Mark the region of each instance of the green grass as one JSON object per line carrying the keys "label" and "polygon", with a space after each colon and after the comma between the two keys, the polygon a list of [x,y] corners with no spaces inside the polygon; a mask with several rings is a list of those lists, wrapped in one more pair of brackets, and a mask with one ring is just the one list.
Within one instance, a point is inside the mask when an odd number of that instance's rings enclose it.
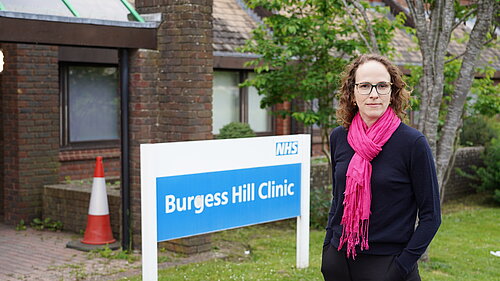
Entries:
{"label": "green grass", "polygon": [[[323,231],[312,230],[310,238],[310,266],[305,269],[296,269],[295,264],[295,230],[291,221],[255,226],[221,232],[213,235],[214,245],[215,250],[228,254],[227,258],[169,268],[159,271],[159,280],[309,280],[323,280],[320,272],[321,254],[321,248],[324,235]],[[421,279],[425,281],[444,280],[463,281],[499,280],[500,272],[500,258],[489,254],[491,250],[500,250],[500,208],[490,204],[485,204],[484,196],[473,196],[465,199],[447,204],[443,207],[443,223],[430,248],[430,257],[431,261],[420,265]],[[140,276],[133,279],[123,280],[140,280]]]}
{"label": "green grass", "polygon": [[482,195],[474,195],[445,205],[443,211],[442,224],[430,247],[430,262],[421,264],[420,268],[422,279],[435,281],[448,280],[458,281],[481,280],[495,281],[500,280],[500,258],[490,254],[490,251],[500,251],[500,208]]}

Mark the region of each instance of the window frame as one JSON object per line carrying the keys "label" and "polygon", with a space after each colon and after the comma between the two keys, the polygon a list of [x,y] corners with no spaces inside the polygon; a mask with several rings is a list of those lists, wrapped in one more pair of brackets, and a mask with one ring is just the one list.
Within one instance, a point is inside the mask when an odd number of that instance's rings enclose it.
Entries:
{"label": "window frame", "polygon": [[[249,95],[248,87],[240,87],[238,85],[239,93],[239,122],[243,123],[248,124],[249,116],[248,93]],[[248,77],[250,73],[255,72],[251,70],[233,69],[216,68],[212,71],[217,72],[238,72],[239,79],[238,84],[242,84]],[[270,113],[269,127],[270,131],[254,132],[258,136],[267,136],[274,135],[275,131],[275,116]],[[269,109],[271,112],[274,111],[274,107],[270,107]],[[215,137],[219,134],[214,134]]]}
{"label": "window frame", "polygon": [[[120,69],[118,64],[112,63],[100,63],[78,62],[73,62],[59,61],[60,90],[60,150],[96,149],[109,148],[115,148],[120,147],[121,125],[118,123],[118,138],[114,140],[81,141],[73,142],[70,141],[69,114],[70,109],[68,104],[69,98],[68,84],[69,74],[69,67],[75,66],[98,67],[114,67],[117,69],[118,77],[118,83],[120,82],[119,71]],[[121,115],[120,107],[118,105],[118,113]],[[121,100],[120,93],[117,97]],[[119,83],[118,85],[118,91],[119,89]]]}

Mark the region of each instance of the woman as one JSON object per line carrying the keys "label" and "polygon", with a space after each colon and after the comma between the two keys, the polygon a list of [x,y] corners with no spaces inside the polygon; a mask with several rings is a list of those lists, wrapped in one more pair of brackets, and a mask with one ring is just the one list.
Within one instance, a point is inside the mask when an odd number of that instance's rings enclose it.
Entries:
{"label": "woman", "polygon": [[[421,280],[418,273],[417,261],[424,252],[435,234],[440,224],[440,209],[438,189],[433,157],[425,137],[418,131],[402,123],[409,100],[409,95],[400,70],[384,57],[377,55],[362,55],[352,62],[347,68],[341,83],[339,107],[337,111],[337,116],[341,126],[333,130],[330,137],[332,163],[333,197],[325,237],[321,269],[325,280],[344,281],[370,280],[379,281]],[[415,229],[417,213],[419,220]]]}

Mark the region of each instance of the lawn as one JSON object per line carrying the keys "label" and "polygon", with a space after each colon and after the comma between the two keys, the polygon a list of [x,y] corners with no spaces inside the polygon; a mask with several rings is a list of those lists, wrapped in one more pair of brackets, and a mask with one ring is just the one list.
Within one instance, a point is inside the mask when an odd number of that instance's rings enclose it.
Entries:
{"label": "lawn", "polygon": [[[159,280],[323,280],[320,271],[321,248],[324,235],[323,231],[312,230],[310,237],[310,266],[306,269],[296,269],[295,264],[295,233],[293,221],[275,223],[255,226],[221,232],[213,235],[214,245],[214,251],[220,251],[228,254],[227,258],[169,268],[159,271]],[[500,209],[480,195],[475,195],[444,205],[443,210],[443,222],[439,231],[430,248],[430,262],[421,264],[420,269],[422,280],[445,280],[462,281],[500,280],[500,257],[496,257],[490,254],[491,250],[500,251]],[[139,277],[131,280],[141,280]]]}

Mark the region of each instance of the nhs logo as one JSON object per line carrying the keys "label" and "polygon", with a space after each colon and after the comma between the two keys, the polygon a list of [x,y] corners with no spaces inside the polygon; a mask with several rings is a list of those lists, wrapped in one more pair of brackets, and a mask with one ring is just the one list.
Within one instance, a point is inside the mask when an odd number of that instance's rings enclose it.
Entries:
{"label": "nhs logo", "polygon": [[298,154],[298,141],[291,141],[289,142],[277,142],[276,145],[276,156],[291,155]]}

